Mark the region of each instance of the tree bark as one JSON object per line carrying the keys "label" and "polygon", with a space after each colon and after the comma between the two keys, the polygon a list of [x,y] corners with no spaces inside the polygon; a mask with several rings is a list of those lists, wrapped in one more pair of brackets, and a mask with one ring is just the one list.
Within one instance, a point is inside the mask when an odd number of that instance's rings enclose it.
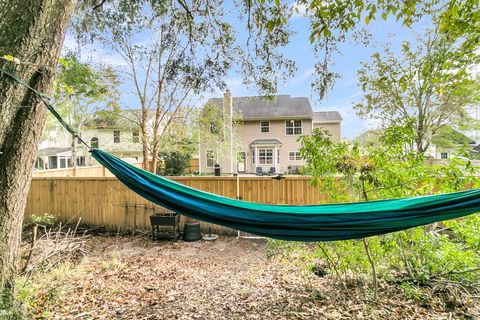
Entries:
{"label": "tree bark", "polygon": [[142,108],[142,117],[140,123],[140,127],[142,135],[143,157],[143,169],[145,170],[149,170],[149,151],[148,130],[148,124],[149,110],[143,107]]}
{"label": "tree bark", "polygon": [[[0,75],[0,319],[17,319],[21,317],[16,308],[14,300],[14,280],[24,212],[38,142],[44,125],[46,109],[36,95],[5,75]],[[20,60],[20,65],[0,58],[0,68],[16,74],[30,85],[40,91],[49,93],[55,73],[55,69],[63,42],[64,35],[76,5],[76,0],[0,0],[0,56],[7,54],[12,55]]]}

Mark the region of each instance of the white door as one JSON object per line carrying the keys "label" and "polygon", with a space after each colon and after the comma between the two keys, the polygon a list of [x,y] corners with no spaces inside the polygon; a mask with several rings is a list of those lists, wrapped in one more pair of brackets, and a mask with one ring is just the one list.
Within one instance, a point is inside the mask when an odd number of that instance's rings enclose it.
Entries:
{"label": "white door", "polygon": [[245,172],[245,152],[240,152],[238,155],[238,160],[237,171],[243,173]]}

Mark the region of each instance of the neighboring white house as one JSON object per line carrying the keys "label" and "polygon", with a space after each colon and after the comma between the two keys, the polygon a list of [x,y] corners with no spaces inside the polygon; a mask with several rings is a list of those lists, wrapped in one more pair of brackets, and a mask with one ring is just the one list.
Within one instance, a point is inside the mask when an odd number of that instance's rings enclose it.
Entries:
{"label": "neighboring white house", "polygon": [[[124,110],[121,117],[118,117],[114,120],[103,120],[96,118],[88,122],[84,127],[81,133],[81,138],[93,148],[99,148],[107,152],[130,162],[142,162],[143,158],[141,136],[138,126],[133,122],[128,120],[131,115],[139,110]],[[45,139],[39,144],[35,166],[36,169],[56,169],[73,167],[72,154],[72,135],[59,125],[44,132]],[[78,166],[86,166],[99,164],[90,156],[87,148],[80,143],[77,143],[76,152],[76,161]]]}

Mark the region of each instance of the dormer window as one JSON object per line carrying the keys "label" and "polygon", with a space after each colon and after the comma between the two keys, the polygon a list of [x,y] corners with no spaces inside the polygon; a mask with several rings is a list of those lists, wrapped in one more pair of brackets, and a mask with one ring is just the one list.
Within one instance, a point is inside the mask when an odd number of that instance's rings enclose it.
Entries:
{"label": "dormer window", "polygon": [[97,137],[93,137],[91,140],[91,148],[94,149],[98,149],[99,147],[99,141]]}
{"label": "dormer window", "polygon": [[285,122],[286,134],[287,135],[301,135],[302,133],[302,120],[288,120]]}
{"label": "dormer window", "polygon": [[262,133],[269,133],[270,131],[270,122],[268,121],[261,121],[260,124],[260,128]]}

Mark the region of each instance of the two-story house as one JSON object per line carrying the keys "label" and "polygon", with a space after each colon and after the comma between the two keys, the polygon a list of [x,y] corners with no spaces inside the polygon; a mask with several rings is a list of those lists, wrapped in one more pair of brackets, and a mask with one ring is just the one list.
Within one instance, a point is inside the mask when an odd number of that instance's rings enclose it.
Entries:
{"label": "two-story house", "polygon": [[[121,115],[118,117],[107,119],[100,117],[95,117],[83,126],[80,134],[83,140],[93,148],[99,148],[125,160],[131,162],[142,162],[143,158],[141,137],[139,129],[133,120],[133,114],[139,110],[123,110]],[[39,145],[35,165],[35,169],[57,169],[73,167],[72,152],[72,135],[62,127],[58,125],[52,128],[47,128],[44,137]],[[78,166],[86,166],[98,164],[90,155],[86,147],[79,143],[76,143],[76,161]]]}
{"label": "two-story house", "polygon": [[342,119],[338,111],[314,112],[307,97],[291,97],[287,95],[279,95],[269,99],[257,96],[245,97],[232,97],[228,90],[223,98],[214,98],[209,100],[206,105],[221,108],[227,115],[232,114],[231,109],[242,118],[238,130],[238,136],[242,143],[241,151],[232,157],[218,154],[213,148],[200,148],[199,157],[200,173],[214,173],[214,166],[218,161],[223,173],[232,173],[231,167],[235,172],[242,173],[271,172],[282,173],[287,172],[294,173],[305,164],[299,153],[300,145],[298,138],[303,135],[310,135],[314,128],[324,128],[330,132],[334,141],[340,141]]}

